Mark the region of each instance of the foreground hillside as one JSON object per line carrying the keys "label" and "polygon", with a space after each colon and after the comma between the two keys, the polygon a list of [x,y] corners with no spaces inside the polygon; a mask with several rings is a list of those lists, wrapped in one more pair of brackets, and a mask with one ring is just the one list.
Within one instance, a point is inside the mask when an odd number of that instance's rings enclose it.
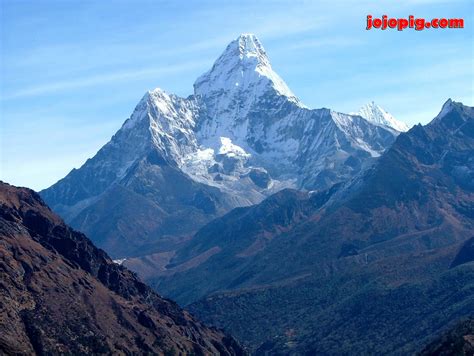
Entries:
{"label": "foreground hillside", "polygon": [[230,331],[254,350],[294,354],[363,354],[382,353],[403,354],[417,351],[449,324],[461,318],[474,315],[474,271],[472,241],[474,232],[474,109],[448,100],[436,119],[426,126],[419,125],[400,135],[392,146],[370,170],[350,182],[319,193],[307,193],[284,190],[255,206],[237,209],[205,226],[182,248],[171,255],[129,260],[127,264],[145,275],[152,261],[161,274],[159,278],[149,278],[154,286],[184,305],[205,320]]}
{"label": "foreground hillside", "polygon": [[44,204],[37,194],[30,190],[11,186],[0,181],[0,354],[154,354],[241,355],[243,351],[232,338],[226,336],[218,330],[205,327],[171,301],[162,298],[141,282],[126,268],[114,264],[104,252],[96,248],[85,236],[70,229]]}

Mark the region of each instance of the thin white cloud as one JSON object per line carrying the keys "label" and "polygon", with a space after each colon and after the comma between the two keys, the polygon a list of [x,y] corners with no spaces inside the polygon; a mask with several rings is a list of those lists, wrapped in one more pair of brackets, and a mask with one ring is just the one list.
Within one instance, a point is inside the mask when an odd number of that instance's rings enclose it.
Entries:
{"label": "thin white cloud", "polygon": [[[195,61],[157,68],[147,68],[138,70],[122,71],[85,77],[75,78],[36,85],[20,89],[10,93],[4,93],[1,100],[9,100],[26,97],[36,96],[61,91],[100,85],[108,83],[130,80],[140,80],[152,76],[160,76],[199,68],[212,64],[212,59],[208,61]],[[111,44],[107,46],[99,46],[99,51],[105,59],[104,53],[113,53],[117,51],[121,52],[125,51],[131,53],[155,53],[157,58],[182,55],[188,53],[197,52],[213,48],[218,48],[223,50],[225,45],[239,34],[229,32],[215,37],[205,39],[186,45],[180,45],[170,48],[161,48],[157,45],[160,50],[155,50],[148,45],[138,45],[132,44],[128,47],[120,44]],[[276,39],[310,31],[325,25],[325,19],[303,18],[298,14],[278,14],[276,21],[274,16],[270,20],[259,22],[256,27],[250,24],[244,27],[249,29],[258,36],[267,39]],[[63,57],[67,59],[68,53],[75,52],[77,48],[70,44],[35,49],[32,55],[24,56],[25,60],[19,60],[17,66],[33,66],[48,62],[48,57],[54,58],[56,62],[61,59],[60,53],[64,53]],[[91,69],[90,65],[77,63],[79,67],[75,69]],[[11,63],[16,62],[11,59]],[[280,25],[284,22],[285,26]]]}
{"label": "thin white cloud", "polygon": [[18,90],[9,94],[8,93],[2,97],[2,100],[8,100],[26,97],[41,95],[60,91],[106,84],[113,82],[119,82],[133,80],[141,80],[151,76],[157,77],[199,68],[208,63],[208,61],[192,61],[171,66],[165,66],[158,68],[147,68],[139,70],[124,71],[78,78],[37,85]]}

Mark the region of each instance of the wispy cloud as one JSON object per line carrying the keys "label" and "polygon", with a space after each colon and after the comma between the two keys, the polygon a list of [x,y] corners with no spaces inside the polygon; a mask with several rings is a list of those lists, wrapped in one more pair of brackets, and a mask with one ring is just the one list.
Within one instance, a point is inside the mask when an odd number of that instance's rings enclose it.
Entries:
{"label": "wispy cloud", "polygon": [[[161,47],[157,44],[151,43],[110,43],[105,45],[88,43],[87,47],[98,48],[92,52],[96,59],[95,64],[77,59],[83,57],[81,50],[77,45],[69,43],[59,44],[31,49],[28,54],[23,53],[19,58],[10,57],[7,65],[19,69],[27,67],[35,67],[39,68],[46,63],[60,62],[65,63],[71,62],[68,75],[74,70],[79,72],[90,70],[105,64],[129,64],[130,60],[129,56],[121,60],[120,53],[147,53],[147,60],[154,58],[162,61],[169,58],[212,49],[222,50],[225,45],[239,34],[232,31],[228,31],[215,36],[206,38],[190,43],[176,43],[172,46]],[[42,83],[3,93],[1,100],[10,100],[27,97],[43,95],[61,91],[82,88],[132,80],[137,81],[152,76],[157,77],[201,68],[212,65],[213,58],[207,61],[201,60],[157,67],[146,68],[137,70],[126,70],[90,76],[86,75],[74,78]],[[267,40],[277,39],[310,31],[324,26],[325,19],[303,18],[298,14],[289,14],[279,13],[270,19],[265,19],[255,25],[251,23],[243,27]],[[299,44],[303,47],[311,44]],[[329,44],[327,38],[324,43]],[[116,56],[109,56],[113,52]],[[284,22],[285,26],[280,25]]]}
{"label": "wispy cloud", "polygon": [[147,68],[139,70],[120,71],[111,73],[78,78],[37,85],[18,90],[9,94],[8,93],[2,97],[2,100],[9,100],[46,94],[61,91],[100,85],[109,84],[113,82],[120,82],[134,80],[140,80],[152,76],[157,77],[182,72],[193,69],[199,68],[208,63],[208,61],[191,61],[170,66],[155,68]]}

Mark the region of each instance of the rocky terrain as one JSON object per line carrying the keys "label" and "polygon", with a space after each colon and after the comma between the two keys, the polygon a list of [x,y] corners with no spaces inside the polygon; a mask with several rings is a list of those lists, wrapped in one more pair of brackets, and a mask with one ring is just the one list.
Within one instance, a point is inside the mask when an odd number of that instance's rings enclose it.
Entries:
{"label": "rocky terrain", "polygon": [[114,263],[103,251],[98,249],[82,234],[71,229],[43,203],[38,194],[26,188],[17,188],[0,182],[0,353],[8,355],[29,354],[110,354],[119,355],[142,354],[176,355],[181,354],[210,355],[241,355],[245,352],[232,338],[213,328],[208,328],[195,319],[173,302],[161,297],[144,284],[129,270]]}

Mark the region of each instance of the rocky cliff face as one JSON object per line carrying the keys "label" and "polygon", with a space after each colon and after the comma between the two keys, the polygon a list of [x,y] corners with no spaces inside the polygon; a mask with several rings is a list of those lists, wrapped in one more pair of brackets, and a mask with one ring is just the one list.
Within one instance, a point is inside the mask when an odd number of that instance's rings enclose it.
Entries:
{"label": "rocky cliff face", "polygon": [[321,190],[341,181],[345,181],[367,169],[393,142],[398,133],[394,128],[354,115],[349,115],[326,109],[310,109],[303,105],[273,69],[264,48],[254,35],[245,34],[230,43],[209,71],[195,81],[193,96],[181,98],[158,89],[148,92],[139,103],[131,116],[109,142],[91,159],[41,194],[51,207],[75,227],[88,234],[91,238],[115,257],[128,257],[146,252],[167,250],[187,239],[203,224],[235,207],[251,205],[280,190],[289,187],[298,189]]}
{"label": "rocky cliff face", "polygon": [[161,297],[140,281],[132,272],[114,263],[103,251],[98,249],[82,234],[71,229],[45,205],[37,194],[25,188],[16,188],[0,181],[0,354],[69,354],[74,353],[97,354],[209,354],[239,355],[245,353],[234,340],[216,329],[207,328],[172,302]]}

